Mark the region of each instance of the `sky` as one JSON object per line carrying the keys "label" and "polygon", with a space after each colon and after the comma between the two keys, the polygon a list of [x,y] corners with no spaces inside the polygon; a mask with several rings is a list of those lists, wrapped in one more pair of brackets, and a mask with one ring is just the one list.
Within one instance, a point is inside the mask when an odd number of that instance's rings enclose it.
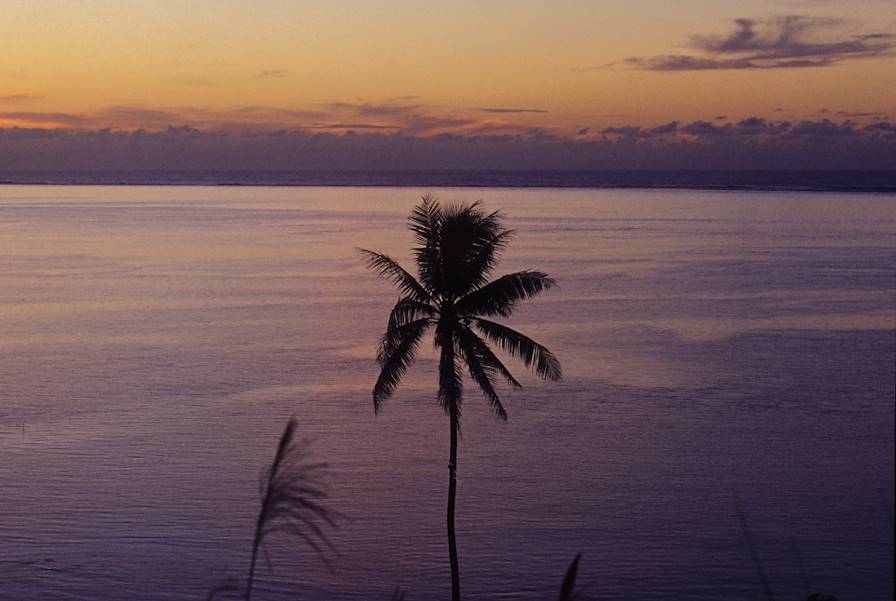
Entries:
{"label": "sky", "polygon": [[896,159],[896,0],[687,0],[517,1],[424,3],[407,1],[263,1],[85,0],[81,1],[3,0],[0,21],[0,169],[87,168],[375,168],[641,168],[694,167],[819,168],[892,165]]}

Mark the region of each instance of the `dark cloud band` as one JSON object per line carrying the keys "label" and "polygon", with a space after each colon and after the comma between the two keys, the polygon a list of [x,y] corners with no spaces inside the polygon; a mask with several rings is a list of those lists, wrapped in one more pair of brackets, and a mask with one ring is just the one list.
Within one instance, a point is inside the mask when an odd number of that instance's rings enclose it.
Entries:
{"label": "dark cloud band", "polygon": [[612,63],[608,66],[623,64],[632,68],[653,71],[687,71],[808,68],[830,66],[847,60],[891,56],[896,46],[896,35],[885,32],[875,32],[852,35],[846,32],[847,23],[839,19],[791,15],[760,20],[743,18],[734,20],[735,30],[725,35],[691,35],[689,46],[700,54],[675,54],[646,57],[631,57]]}
{"label": "dark cloud band", "polygon": [[159,131],[123,131],[62,128],[0,128],[0,161],[5,169],[88,170],[183,169],[356,169],[360,170],[527,169],[891,169],[896,159],[896,125],[885,119],[862,125],[850,120],[838,123],[830,120],[772,121],[755,117],[734,122],[699,120],[688,123],[673,122],[653,127],[623,124],[594,133],[584,127],[568,139],[539,129],[513,134],[475,133],[420,136],[405,132],[362,127],[365,122],[324,122],[316,128],[245,132],[204,131],[193,127],[172,127]]}

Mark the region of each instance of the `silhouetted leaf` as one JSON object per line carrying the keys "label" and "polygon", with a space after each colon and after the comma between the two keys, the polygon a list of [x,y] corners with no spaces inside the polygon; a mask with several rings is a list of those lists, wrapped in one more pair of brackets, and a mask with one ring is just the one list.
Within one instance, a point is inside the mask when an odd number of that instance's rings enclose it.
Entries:
{"label": "silhouetted leaf", "polygon": [[465,328],[458,328],[457,336],[471,377],[476,383],[489,401],[495,413],[496,417],[505,421],[507,420],[507,414],[494,387],[494,379],[497,371],[494,366],[481,360],[480,349],[477,347],[474,334]]}
{"label": "silhouetted leaf", "polygon": [[273,461],[260,483],[261,507],[257,520],[246,592],[247,601],[251,598],[258,552],[271,532],[284,531],[296,536],[311,546],[327,566],[331,567],[325,553],[325,548],[335,551],[326,534],[327,529],[336,528],[340,514],[327,508],[324,503],[328,495],[321,479],[327,464],[310,462],[305,445],[295,437],[297,422],[291,417],[282,435]]}
{"label": "silhouetted leaf", "polygon": [[561,588],[559,599],[559,601],[574,601],[577,596],[574,592],[579,562],[581,558],[581,553],[578,553],[570,565],[565,575]]}
{"label": "silhouetted leaf", "polygon": [[482,333],[490,340],[512,355],[518,357],[529,367],[534,369],[538,375],[547,380],[561,380],[562,374],[560,363],[548,349],[513,329],[491,321],[479,318],[474,318],[473,322]]}
{"label": "silhouetted leaf", "polygon": [[403,292],[415,300],[422,302],[427,302],[431,300],[431,296],[418,281],[392,258],[383,254],[361,248],[356,250],[366,257],[367,266],[380,275],[391,279],[399,288]]}
{"label": "silhouetted leaf", "polygon": [[381,371],[372,393],[375,413],[379,411],[382,402],[392,396],[401,378],[413,361],[421,338],[431,323],[431,319],[425,318],[405,325],[392,332],[387,332],[381,344],[381,348],[378,359],[381,365]]}
{"label": "silhouetted leaf", "polygon": [[517,302],[531,298],[552,287],[556,283],[544,273],[537,271],[523,271],[515,273],[508,274],[468,294],[457,302],[457,310],[459,314],[473,316],[478,315],[493,316],[498,315],[506,317],[511,314]]}

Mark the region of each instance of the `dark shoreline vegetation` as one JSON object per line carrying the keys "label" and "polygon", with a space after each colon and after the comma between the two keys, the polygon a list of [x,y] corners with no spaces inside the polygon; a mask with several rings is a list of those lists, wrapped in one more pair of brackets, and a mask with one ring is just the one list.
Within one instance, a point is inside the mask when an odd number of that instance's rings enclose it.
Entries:
{"label": "dark shoreline vegetation", "polygon": [[93,185],[160,186],[359,187],[569,188],[596,189],[668,189],[738,191],[896,193],[896,170],[568,170],[329,170],[233,170],[38,171],[0,171],[0,185]]}

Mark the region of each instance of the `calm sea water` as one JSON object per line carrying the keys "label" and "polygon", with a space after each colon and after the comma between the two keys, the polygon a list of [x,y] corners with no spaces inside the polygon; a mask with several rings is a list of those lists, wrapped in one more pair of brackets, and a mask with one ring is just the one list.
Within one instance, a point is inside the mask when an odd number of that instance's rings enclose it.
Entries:
{"label": "calm sea water", "polygon": [[[437,405],[433,357],[426,351],[382,414],[374,417],[369,392],[377,374],[373,348],[397,294],[364,270],[354,247],[381,249],[409,263],[405,217],[423,190],[408,188],[89,187],[3,186],[0,197],[0,599],[21,600],[201,600],[211,587],[246,574],[258,501],[258,479],[289,416],[295,415],[317,458],[330,464],[331,505],[351,517],[332,538],[340,552],[330,573],[306,546],[285,536],[268,541],[271,563],[260,568],[257,599],[386,599],[400,585],[412,600],[447,598],[449,584],[444,515],[447,486],[448,421]],[[589,599],[756,600],[761,586],[736,513],[739,498],[755,549],[778,599],[796,599],[818,590],[859,601],[893,598],[894,364],[896,196],[824,193],[454,188],[442,191],[443,199],[483,200],[487,208],[503,208],[517,235],[498,272],[537,267],[556,277],[560,286],[520,310],[510,323],[551,347],[563,361],[565,381],[554,385],[524,377],[524,390],[504,391],[509,423],[496,423],[472,388],[465,399],[459,463],[458,534],[464,597],[471,600],[552,599],[574,553],[583,552],[579,582]]]}

